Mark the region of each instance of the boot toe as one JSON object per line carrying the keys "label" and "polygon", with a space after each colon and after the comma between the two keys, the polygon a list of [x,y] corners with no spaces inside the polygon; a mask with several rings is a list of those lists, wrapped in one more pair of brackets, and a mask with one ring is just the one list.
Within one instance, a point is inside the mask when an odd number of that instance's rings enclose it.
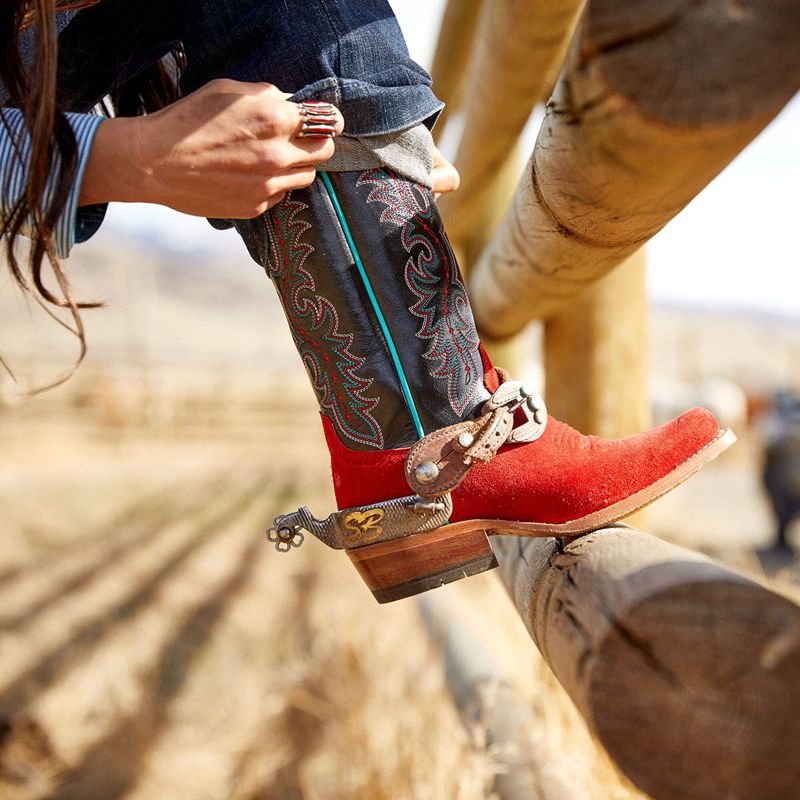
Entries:
{"label": "boot toe", "polygon": [[[699,466],[684,474],[685,465],[718,437],[720,429],[715,417],[704,409],[696,408],[661,426],[621,440],[613,440],[584,436],[568,426],[551,418],[544,436],[530,444],[506,446],[489,464],[474,468],[453,496],[458,519],[493,517],[558,525],[600,515],[608,508],[608,521],[622,517],[677,485]],[[624,508],[625,501],[631,498],[630,511]],[[653,497],[645,496],[651,487]]]}

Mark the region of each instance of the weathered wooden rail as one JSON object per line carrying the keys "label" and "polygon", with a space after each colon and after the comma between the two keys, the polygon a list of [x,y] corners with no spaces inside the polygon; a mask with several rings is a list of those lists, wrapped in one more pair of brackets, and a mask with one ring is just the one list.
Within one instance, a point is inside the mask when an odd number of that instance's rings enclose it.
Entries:
{"label": "weathered wooden rail", "polygon": [[698,554],[623,527],[598,531],[567,544],[560,553],[554,540],[495,538],[494,544],[508,588],[532,638],[602,744],[626,776],[657,800],[794,800],[800,796],[800,607],[774,592]]}
{"label": "weathered wooden rail", "polygon": [[440,200],[440,207],[448,228],[448,234],[464,267],[468,268],[487,243],[512,198],[524,156],[519,152],[517,141],[535,105],[545,100],[557,76],[557,69],[583,0],[503,0],[499,2],[481,2],[477,0],[457,0],[444,18],[438,52],[432,71],[436,88],[451,111],[462,114],[466,121],[454,160],[462,179],[461,190]]}
{"label": "weathered wooden rail", "polygon": [[[474,313],[484,335],[502,339],[520,330],[529,320],[550,317],[564,302],[611,270],[656,233],[700,192],[776,115],[800,87],[800,16],[794,3],[783,0],[749,0],[739,3],[690,3],[679,0],[624,4],[617,0],[591,0],[579,22],[535,146],[512,205],[491,244],[470,275]],[[482,116],[496,113],[484,106]]]}

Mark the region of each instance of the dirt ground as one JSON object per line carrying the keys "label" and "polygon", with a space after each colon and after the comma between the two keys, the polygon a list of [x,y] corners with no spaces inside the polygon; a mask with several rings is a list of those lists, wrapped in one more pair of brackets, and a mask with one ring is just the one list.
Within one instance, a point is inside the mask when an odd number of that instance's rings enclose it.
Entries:
{"label": "dirt ground", "polygon": [[[133,270],[123,241],[103,244],[99,237],[69,264],[80,295],[107,300],[108,308],[86,314],[91,356],[64,388],[18,403],[18,386],[0,380],[0,800],[173,800],[471,800],[486,797],[499,763],[478,726],[463,723],[448,693],[441,654],[427,633],[415,599],[378,607],[346,559],[311,539],[288,555],[275,553],[262,534],[274,515],[306,503],[320,517],[333,510],[324,445],[308,387],[269,288],[257,270],[185,256],[150,254],[138,243]],[[532,708],[541,733],[532,748],[550,748],[553,769],[585,800],[629,800],[642,797],[617,775],[533,646],[495,571],[435,591],[469,614],[485,651],[517,687],[521,702]],[[763,574],[753,549],[770,543],[774,523],[758,482],[760,447],[755,431],[742,430],[739,446],[646,512],[636,523],[656,534],[709,552],[757,576]],[[671,313],[655,317],[653,365],[683,380],[716,373],[760,394],[795,380],[800,327]],[[75,342],[41,321],[11,290],[0,287],[0,354],[13,365],[23,386],[42,384],[69,365]],[[777,585],[796,592],[795,573],[785,564]]]}
{"label": "dirt ground", "polygon": [[[274,514],[306,503],[321,516],[332,508],[324,450],[312,406],[299,400],[307,425],[289,426],[290,409],[271,404],[271,413],[220,421],[206,407],[167,425],[131,421],[122,425],[98,402],[68,409],[46,399],[40,406],[7,409],[0,417],[0,502],[4,511],[0,565],[0,796],[3,800],[143,798],[388,798],[484,798],[496,767],[477,730],[462,723],[446,689],[441,657],[425,631],[415,599],[378,607],[344,558],[312,540],[287,555],[278,554],[264,540],[263,531]],[[570,779],[586,799],[639,797],[617,777],[534,649],[494,573],[438,590],[471,612],[488,652],[513,678],[541,721],[543,738],[570,764]],[[758,569],[749,546],[768,540],[770,519],[755,478],[755,446],[746,445],[647,513],[649,530],[709,548],[747,568]]]}

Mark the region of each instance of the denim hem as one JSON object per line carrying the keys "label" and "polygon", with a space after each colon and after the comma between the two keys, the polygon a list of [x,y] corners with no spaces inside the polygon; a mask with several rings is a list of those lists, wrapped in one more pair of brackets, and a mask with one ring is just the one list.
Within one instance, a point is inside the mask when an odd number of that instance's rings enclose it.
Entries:
{"label": "denim hem", "polygon": [[345,120],[345,132],[352,136],[366,136],[396,133],[423,122],[431,130],[444,105],[433,93],[429,87],[421,84],[392,87],[380,86],[354,79],[327,77],[304,87],[289,98],[293,103],[311,99],[329,101],[339,108]]}

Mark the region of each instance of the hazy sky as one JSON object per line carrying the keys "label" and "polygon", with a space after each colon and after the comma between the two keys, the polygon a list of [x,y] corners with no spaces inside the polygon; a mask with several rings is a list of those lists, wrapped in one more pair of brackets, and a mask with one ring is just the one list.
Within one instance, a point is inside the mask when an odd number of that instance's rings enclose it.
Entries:
{"label": "hazy sky", "polygon": [[[800,169],[800,97],[796,97],[778,118],[703,193],[648,245],[650,292],[654,300],[708,305],[739,306],[769,310],[800,316],[800,248],[798,244]],[[178,246],[194,247],[202,244],[225,249],[234,245],[232,238],[213,231],[204,220],[182,216],[161,208],[141,206],[119,206],[110,212],[106,230],[147,231]],[[429,68],[445,0],[391,0],[414,58]],[[536,130],[529,125],[530,147]]]}

